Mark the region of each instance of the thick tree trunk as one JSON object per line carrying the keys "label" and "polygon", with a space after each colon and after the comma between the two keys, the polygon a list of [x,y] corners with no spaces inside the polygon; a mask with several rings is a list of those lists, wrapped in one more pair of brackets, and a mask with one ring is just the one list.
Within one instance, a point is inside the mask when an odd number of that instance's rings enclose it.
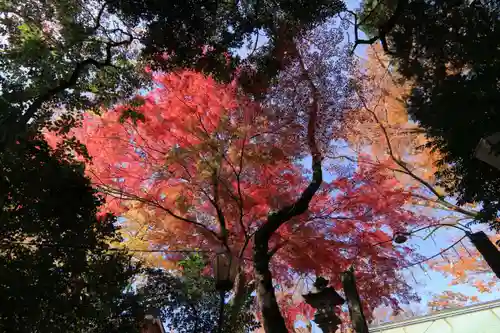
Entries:
{"label": "thick tree trunk", "polygon": [[259,236],[259,232],[257,232],[255,236],[254,261],[255,275],[257,286],[257,293],[258,301],[262,315],[262,324],[266,333],[287,333],[288,331],[286,327],[285,321],[280,311],[275,295],[274,288],[272,282],[272,276],[269,267],[270,261],[270,257],[268,254],[268,241]]}
{"label": "thick tree trunk", "polygon": [[357,289],[355,281],[354,273],[351,269],[341,274],[343,275],[341,278],[345,294],[347,301],[351,319],[354,328],[356,333],[369,333],[368,328]]}
{"label": "thick tree trunk", "polygon": [[469,238],[473,244],[483,257],[492,270],[496,276],[500,278],[500,254],[497,247],[495,246],[484,232],[480,231],[475,233],[469,233],[467,234]]}

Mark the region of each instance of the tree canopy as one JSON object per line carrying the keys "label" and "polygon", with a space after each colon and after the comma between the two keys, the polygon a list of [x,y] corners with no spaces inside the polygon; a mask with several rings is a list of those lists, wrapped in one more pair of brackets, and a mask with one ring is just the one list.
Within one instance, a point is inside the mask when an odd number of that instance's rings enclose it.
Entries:
{"label": "tree canopy", "polygon": [[0,2],[0,33],[2,37],[0,63],[2,70],[0,77],[2,88],[2,113],[3,135],[23,133],[25,125],[30,123],[32,127],[43,125],[55,111],[64,111],[66,115],[60,122],[62,129],[72,126],[75,120],[71,115],[82,110],[95,107],[104,103],[109,105],[133,93],[138,86],[145,83],[144,76],[136,71],[137,58],[134,54],[135,36],[130,29],[112,20],[109,14],[96,8],[102,8],[103,3],[99,1],[83,2],[76,0],[59,0],[50,2],[31,0],[21,3],[6,1]]}
{"label": "tree canopy", "polygon": [[[266,0],[253,1],[214,0],[206,1],[190,0],[186,1],[136,0],[110,1],[110,7],[116,14],[132,24],[142,23],[144,27],[144,34],[141,40],[145,46],[143,52],[154,68],[169,71],[173,69],[192,69],[212,75],[227,82],[234,78],[235,70],[244,72],[240,77],[241,83],[249,91],[261,97],[270,83],[286,65],[293,56],[290,47],[290,41],[304,32],[324,22],[346,8],[342,0],[291,1],[287,0],[272,1]],[[253,50],[244,62],[236,51],[246,43]],[[263,46],[258,45],[260,35],[268,41]]]}
{"label": "tree canopy", "polygon": [[[412,89],[407,102],[408,112],[425,130],[430,140],[428,147],[441,151],[441,157],[438,164],[441,168],[437,174],[441,185],[451,193],[458,195],[459,203],[482,202],[483,214],[479,219],[485,221],[495,220],[499,205],[499,170],[475,158],[474,151],[480,140],[498,132],[496,127],[499,101],[498,76],[499,52],[496,41],[499,35],[499,5],[494,1],[449,1],[401,0],[390,2],[365,2],[363,10],[364,24],[368,33],[379,37],[380,33],[378,29],[390,20],[393,24],[383,33],[388,50],[395,63],[394,69],[411,81]],[[491,224],[496,228],[496,222]]]}
{"label": "tree canopy", "polygon": [[111,332],[121,327],[122,332],[128,332],[139,323],[137,318],[122,316],[123,311],[128,310],[122,302],[122,293],[138,269],[122,251],[109,252],[108,242],[116,238],[114,219],[107,215],[98,220],[96,216],[101,201],[97,196],[88,179],[83,176],[79,165],[55,156],[42,140],[37,139],[27,142],[19,142],[16,149],[5,150],[0,154],[1,166],[1,219],[0,264],[2,272],[0,279],[0,299],[5,306],[0,317],[0,330],[11,332]]}
{"label": "tree canopy", "polygon": [[[124,251],[111,247],[110,243],[120,242],[115,219],[110,215],[97,216],[101,200],[82,173],[81,166],[61,156],[55,156],[44,141],[38,139],[18,144],[16,150],[5,151],[0,155],[2,184],[1,191],[2,212],[1,217],[0,265],[2,272],[0,279],[0,302],[10,305],[4,308],[0,317],[0,329],[7,332],[36,332],[136,333],[142,325],[145,314],[158,311],[163,319],[167,320],[180,332],[213,332],[217,327],[217,318],[219,311],[219,296],[216,291],[213,277],[202,275],[203,260],[196,256],[180,262],[183,276],[173,274],[161,269],[144,268]],[[246,332],[257,324],[246,300],[231,332]]]}
{"label": "tree canopy", "polygon": [[[371,309],[385,301],[397,308],[400,298],[407,301],[415,298],[397,270],[411,259],[411,249],[404,246],[395,249],[391,242],[394,233],[428,222],[426,218],[418,217],[404,206],[411,196],[378,168],[360,164],[355,172],[337,173],[332,181],[321,180],[319,189],[311,194],[311,172],[300,161],[309,154],[316,141],[321,150],[326,168],[338,170],[335,160],[328,160],[332,140],[352,102],[348,93],[351,85],[345,73],[353,65],[343,56],[349,54],[349,47],[334,46],[342,31],[323,31],[319,29],[314,32],[316,45],[322,50],[320,54],[308,46],[307,39],[297,46],[301,52],[294,67],[283,73],[266,103],[257,103],[241,94],[236,84],[222,84],[193,71],[180,71],[156,76],[158,89],[143,97],[138,105],[121,105],[100,115],[87,113],[81,127],[69,132],[86,144],[91,159],[86,172],[107,198],[107,208],[125,217],[142,221],[150,230],[146,238],[154,248],[182,249],[195,247],[213,253],[226,248],[239,262],[243,281],[254,280],[268,289],[271,272],[279,287],[279,292],[292,289],[298,275],[317,274],[331,279],[333,286],[340,287],[340,273],[352,264],[356,264],[359,286],[367,309]],[[297,312],[287,302],[292,293],[283,293],[284,299],[279,300],[289,325],[293,325]],[[306,209],[295,212],[290,207],[306,196],[310,196]],[[263,297],[274,296],[274,290],[260,289],[258,300],[263,303]],[[315,182],[319,171],[315,163],[312,178]],[[49,135],[55,146],[60,138]],[[174,254],[168,260],[179,260]],[[266,252],[260,252],[262,243]]]}
{"label": "tree canopy", "polygon": [[[486,1],[366,0],[360,12],[347,11],[342,1],[163,1],[151,0],[65,0],[45,1],[31,0],[21,4],[0,0],[1,71],[0,160],[0,227],[2,231],[0,263],[7,274],[0,276],[0,300],[13,306],[0,315],[0,326],[4,331],[77,332],[134,332],[147,312],[155,309],[174,330],[209,332],[217,330],[223,297],[215,289],[214,273],[208,263],[221,252],[235,264],[236,282],[229,298],[223,332],[247,332],[256,327],[255,314],[266,332],[285,333],[300,319],[309,325],[315,311],[297,294],[310,288],[305,280],[324,276],[332,288],[341,289],[341,273],[353,269],[366,315],[377,306],[388,305],[396,311],[405,303],[418,299],[400,270],[423,261],[410,244],[398,244],[417,230],[440,227],[466,220],[497,221],[499,171],[473,157],[477,141],[496,132],[498,33],[498,5]],[[487,292],[492,284],[478,282],[486,267],[474,257],[455,266],[452,262],[435,264],[436,269]],[[354,58],[345,25],[352,23],[342,15],[340,29],[333,17],[343,11],[355,19],[356,44],[372,44],[379,39],[386,56],[370,48],[367,62]],[[449,300],[463,302],[463,295],[450,293],[435,299],[436,310]],[[357,30],[364,29],[370,38],[361,41]],[[239,52],[246,43],[250,54]],[[472,107],[482,112],[465,114]],[[140,254],[130,257],[128,249]]]}

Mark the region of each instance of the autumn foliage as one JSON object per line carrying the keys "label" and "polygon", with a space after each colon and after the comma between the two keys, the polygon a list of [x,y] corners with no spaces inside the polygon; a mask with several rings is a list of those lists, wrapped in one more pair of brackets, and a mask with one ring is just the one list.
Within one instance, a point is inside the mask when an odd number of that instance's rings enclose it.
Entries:
{"label": "autumn foliage", "polygon": [[[251,281],[254,275],[252,253],[254,232],[265,223],[270,213],[295,202],[311,179],[311,171],[305,162],[309,153],[307,146],[307,113],[300,109],[309,103],[307,81],[292,67],[290,72],[283,74],[267,101],[259,104],[244,96],[235,84],[224,85],[190,70],[155,76],[157,88],[140,98],[140,103],[124,104],[100,114],[86,113],[81,126],[68,133],[85,144],[92,159],[87,166],[86,172],[106,198],[106,208],[144,228],[143,240],[153,248],[169,250],[202,250],[212,254],[223,249],[229,249],[238,260],[247,281]],[[339,274],[354,264],[364,306],[369,310],[383,303],[397,308],[400,301],[417,299],[397,270],[411,261],[412,249],[392,244],[393,233],[429,222],[404,207],[410,199],[409,192],[398,186],[396,180],[384,171],[385,165],[361,164],[347,176],[333,174],[325,179],[313,198],[307,211],[284,224],[271,236],[270,245],[272,255],[271,268],[278,291],[293,290],[299,276],[320,275],[330,279],[333,286],[340,290]],[[330,73],[319,65],[317,52],[310,52],[301,44],[303,68],[307,68],[311,82],[316,82],[321,95],[321,105],[317,127],[317,139],[324,154],[325,165],[332,167],[336,162],[327,158],[333,139],[345,118],[338,116],[349,106],[346,101],[335,104],[348,82],[339,81],[337,94],[324,79]],[[278,300],[290,327],[300,313],[310,320],[314,311],[286,293]],[[169,252],[163,259],[168,266],[181,258],[182,254]],[[48,134],[54,146],[62,139]],[[339,62],[334,64],[339,68],[346,65]]]}
{"label": "autumn foliage", "polygon": [[[447,277],[451,278],[451,285],[456,285],[463,284],[474,287],[480,293],[491,293],[498,292],[498,279],[493,273],[491,269],[481,255],[473,246],[469,246],[464,242],[461,246],[457,246],[456,251],[451,251],[440,258],[435,260],[432,264],[434,269]],[[500,239],[500,235],[495,235],[489,239],[494,243]]]}
{"label": "autumn foliage", "polygon": [[[357,93],[360,103],[357,109],[349,113],[343,135],[353,151],[358,152],[364,151],[370,154],[370,160],[375,163],[386,160],[388,158],[392,159],[392,169],[402,169],[394,160],[403,161],[412,172],[423,180],[434,185],[434,174],[437,169],[436,162],[439,157],[439,152],[426,147],[427,142],[424,131],[414,122],[410,120],[406,108],[405,101],[410,89],[410,83],[401,79],[391,67],[391,63],[379,45],[368,47],[366,58],[361,61]],[[401,172],[392,172],[393,176],[399,180],[402,186],[423,186],[417,179]]]}
{"label": "autumn foliage", "polygon": [[[422,230],[424,236],[432,234],[439,229],[440,234],[445,233],[443,225],[457,226],[459,223],[466,224],[478,217],[478,209],[476,205],[457,206],[435,179],[434,175],[438,169],[447,167],[436,162],[440,159],[440,152],[429,147],[424,131],[408,117],[405,101],[409,93],[410,82],[402,80],[381,48],[377,46],[372,46],[367,49],[366,59],[361,60],[360,78],[357,93],[361,104],[347,115],[342,137],[347,143],[348,148],[337,154],[352,162],[385,168],[384,172],[396,182],[398,188],[405,189],[412,199],[408,203],[413,211],[417,211],[421,214],[435,217],[428,230]],[[428,263],[431,268],[452,279],[451,285],[464,284],[473,286],[481,293],[490,292],[495,289],[497,280],[491,273],[491,269],[473,246],[465,246],[460,243]],[[447,292],[434,298],[430,306],[437,310],[445,308],[449,305],[470,302],[477,302],[477,298],[451,292]],[[495,236],[492,241],[499,239]]]}

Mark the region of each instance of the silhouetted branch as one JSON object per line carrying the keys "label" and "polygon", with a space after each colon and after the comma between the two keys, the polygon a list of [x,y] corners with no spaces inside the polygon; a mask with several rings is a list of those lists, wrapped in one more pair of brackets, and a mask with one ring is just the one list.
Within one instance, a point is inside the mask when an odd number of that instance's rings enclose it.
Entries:
{"label": "silhouetted branch", "polygon": [[408,0],[399,0],[396,7],[394,12],[388,20],[383,24],[378,27],[378,34],[369,39],[359,39],[359,26],[365,22],[369,16],[371,16],[378,4],[377,4],[363,20],[362,22],[358,22],[358,15],[352,11],[348,11],[354,18],[355,43],[353,48],[353,52],[358,45],[363,44],[368,44],[370,45],[374,43],[379,39],[383,48],[386,53],[391,54],[391,51],[389,50],[386,38],[387,34],[389,34],[395,26],[399,18],[408,4]]}

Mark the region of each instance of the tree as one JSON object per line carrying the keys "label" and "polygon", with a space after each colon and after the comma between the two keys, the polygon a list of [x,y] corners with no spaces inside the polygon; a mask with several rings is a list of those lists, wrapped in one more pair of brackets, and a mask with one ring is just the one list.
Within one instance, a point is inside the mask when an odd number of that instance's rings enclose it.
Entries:
{"label": "tree", "polygon": [[[214,278],[203,273],[206,263],[201,255],[193,254],[178,262],[181,274],[171,273],[161,269],[146,269],[145,275],[134,294],[138,301],[146,310],[153,305],[159,311],[160,317],[164,319],[166,330],[171,329],[181,333],[194,332],[218,332],[218,327],[220,307],[220,299],[219,292],[215,290],[215,283]],[[252,297],[247,297],[241,310],[233,321],[225,320],[221,332],[235,332],[239,333],[250,332],[259,327],[252,310]],[[224,307],[230,307],[229,303]]]}
{"label": "tree", "polygon": [[[290,61],[290,42],[301,33],[314,27],[344,10],[345,6],[342,0],[328,1],[323,0],[305,1],[290,1],[286,0],[274,1],[265,0],[255,1],[170,1],[168,4],[159,0],[123,0],[110,2],[110,7],[121,17],[135,24],[142,21],[146,26],[142,40],[145,46],[143,54],[151,61],[153,68],[165,71],[182,68],[188,68],[210,74],[229,83],[234,78],[235,70],[244,71],[240,75],[240,81],[248,90],[257,96],[262,97],[270,83]],[[234,51],[242,46],[246,41],[253,50],[244,62]],[[268,42],[258,48],[259,37],[262,33]]]}
{"label": "tree", "polygon": [[[291,288],[299,275],[317,274],[330,279],[335,287],[340,288],[340,273],[354,264],[365,307],[369,310],[384,301],[398,307],[399,299],[414,299],[406,282],[400,278],[396,269],[408,263],[412,251],[406,247],[395,248],[391,243],[393,232],[403,231],[409,226],[428,222],[403,207],[409,197],[376,167],[361,165],[355,170],[328,181],[322,180],[322,167],[335,168],[335,161],[327,161],[332,141],[344,115],[351,107],[349,71],[354,68],[348,56],[348,46],[341,47],[342,29],[315,29],[295,44],[296,60],[288,71],[283,72],[264,103],[258,103],[241,94],[236,82],[226,85],[189,70],[156,76],[158,88],[135,105],[122,105],[101,115],[86,113],[83,126],[70,132],[85,144],[92,159],[86,171],[107,198],[107,208],[118,214],[143,216],[150,229],[148,238],[159,249],[179,250],[196,248],[211,253],[226,250],[241,264],[234,302],[245,292],[246,281],[255,280],[263,326],[266,331],[285,332],[286,328],[274,293],[273,278],[280,290]],[[312,172],[300,163],[307,155],[312,156]],[[54,146],[59,140],[48,135]],[[290,328],[295,318],[286,318]],[[180,259],[173,254],[168,259],[175,261]]]}
{"label": "tree", "polygon": [[333,157],[339,159],[343,159],[350,163],[361,163],[380,167],[384,169],[386,174],[397,181],[397,186],[405,190],[412,198],[412,209],[428,216],[437,213],[441,216],[434,227],[452,226],[463,228],[459,222],[467,226],[469,222],[479,219],[481,215],[477,205],[459,205],[455,203],[451,193],[441,186],[435,175],[448,169],[437,162],[441,159],[440,151],[429,147],[429,142],[425,135],[425,130],[409,118],[405,105],[405,97],[410,88],[411,82],[403,82],[399,74],[394,72],[392,63],[380,48],[374,47],[368,50],[368,59],[362,62],[362,72],[358,81],[362,83],[356,88],[356,95],[360,102],[359,107],[348,115],[348,119],[340,136],[347,144],[340,153],[336,152]]}
{"label": "tree", "polygon": [[18,143],[17,149],[3,150],[0,156],[1,165],[0,174],[2,183],[0,195],[2,209],[1,218],[0,264],[2,272],[0,279],[0,300],[9,306],[3,308],[0,318],[0,327],[3,332],[113,332],[120,328],[122,332],[133,332],[139,322],[138,318],[121,315],[127,309],[122,303],[122,293],[139,268],[130,262],[129,256],[120,251],[109,252],[108,242],[117,239],[112,217],[107,215],[97,220],[96,215],[100,202],[89,182],[81,173],[81,166],[66,159],[55,157],[44,141],[37,138],[24,144]]}
{"label": "tree", "polygon": [[2,143],[15,141],[14,137],[26,132],[25,128],[28,124],[32,127],[42,126],[50,120],[55,110],[66,115],[59,120],[59,128],[62,132],[76,123],[75,115],[82,109],[94,108],[103,103],[110,105],[120,99],[132,94],[141,81],[144,86],[146,77],[137,71],[137,58],[134,54],[134,44],[136,37],[132,31],[115,20],[111,19],[104,2],[100,1],[83,2],[75,0],[59,0],[48,3],[44,1],[30,0],[21,4],[4,0],[0,4],[0,27],[3,38],[0,60],[2,91]]}
{"label": "tree", "polygon": [[[482,214],[476,219],[485,222],[489,220],[496,229],[496,217],[499,206],[499,170],[475,158],[474,151],[480,140],[497,132],[496,128],[498,100],[498,49],[492,40],[497,40],[499,35],[498,22],[500,7],[493,1],[408,1],[400,0],[397,4],[406,3],[403,10],[394,13],[391,28],[386,31],[388,50],[397,64],[396,69],[403,77],[412,81],[412,89],[408,104],[408,112],[425,130],[430,140],[428,146],[441,152],[439,164],[447,167],[437,173],[441,185],[450,193],[458,196],[459,204],[477,202],[482,204]],[[383,20],[383,14],[380,21],[371,22],[372,27],[380,25]],[[371,8],[366,6],[363,12],[368,13]],[[471,113],[471,109],[481,111]]]}
{"label": "tree", "polygon": [[[345,138],[354,154],[348,149],[343,149],[342,153],[348,161],[373,165],[384,165],[387,156],[394,162],[385,166],[385,171],[398,181],[398,186],[407,190],[414,198],[412,210],[417,209],[427,215],[438,214],[442,217],[438,220],[439,224],[429,226],[428,234],[432,236],[435,231],[445,226],[457,226],[479,218],[479,209],[471,205],[459,207],[455,205],[444,188],[439,187],[435,174],[439,169],[435,163],[440,157],[439,151],[432,150],[426,145],[427,140],[421,127],[409,120],[404,102],[405,94],[411,86],[411,82],[401,82],[399,74],[394,72],[388,56],[383,53],[381,48],[375,46],[368,49],[368,58],[363,67],[363,86],[358,90],[363,103],[359,109],[349,113],[350,119],[345,127]],[[497,278],[492,274],[492,270],[478,251],[471,246],[465,247],[464,243],[459,243],[452,251],[448,251],[429,263],[429,267],[451,279],[451,285],[464,284],[475,287],[479,293],[487,293],[496,290]],[[453,304],[477,302],[477,298],[455,293],[445,293],[436,297],[431,304],[437,312]],[[370,157],[359,158],[359,152],[369,153]],[[494,243],[499,237],[494,235],[490,240]]]}
{"label": "tree", "polygon": [[[0,265],[2,272],[0,279],[0,301],[10,305],[1,311],[0,324],[1,331],[12,332],[38,332],[133,333],[138,331],[146,313],[159,308],[164,318],[168,318],[182,332],[192,332],[192,326],[199,321],[199,332],[213,332],[219,308],[218,294],[213,289],[213,278],[203,277],[200,273],[200,258],[182,261],[180,265],[184,268],[184,276],[174,275],[164,270],[143,268],[140,262],[131,259],[130,255],[109,245],[120,241],[114,218],[109,214],[97,218],[98,208],[102,202],[81,172],[81,166],[62,156],[56,156],[42,139],[36,138],[24,145],[18,144],[18,149],[4,151],[0,154],[2,187],[1,192],[2,215],[0,215],[2,236],[0,243]],[[250,304],[247,300],[236,322],[233,332],[245,332],[256,324],[249,309]],[[134,280],[138,287],[132,288]]]}

